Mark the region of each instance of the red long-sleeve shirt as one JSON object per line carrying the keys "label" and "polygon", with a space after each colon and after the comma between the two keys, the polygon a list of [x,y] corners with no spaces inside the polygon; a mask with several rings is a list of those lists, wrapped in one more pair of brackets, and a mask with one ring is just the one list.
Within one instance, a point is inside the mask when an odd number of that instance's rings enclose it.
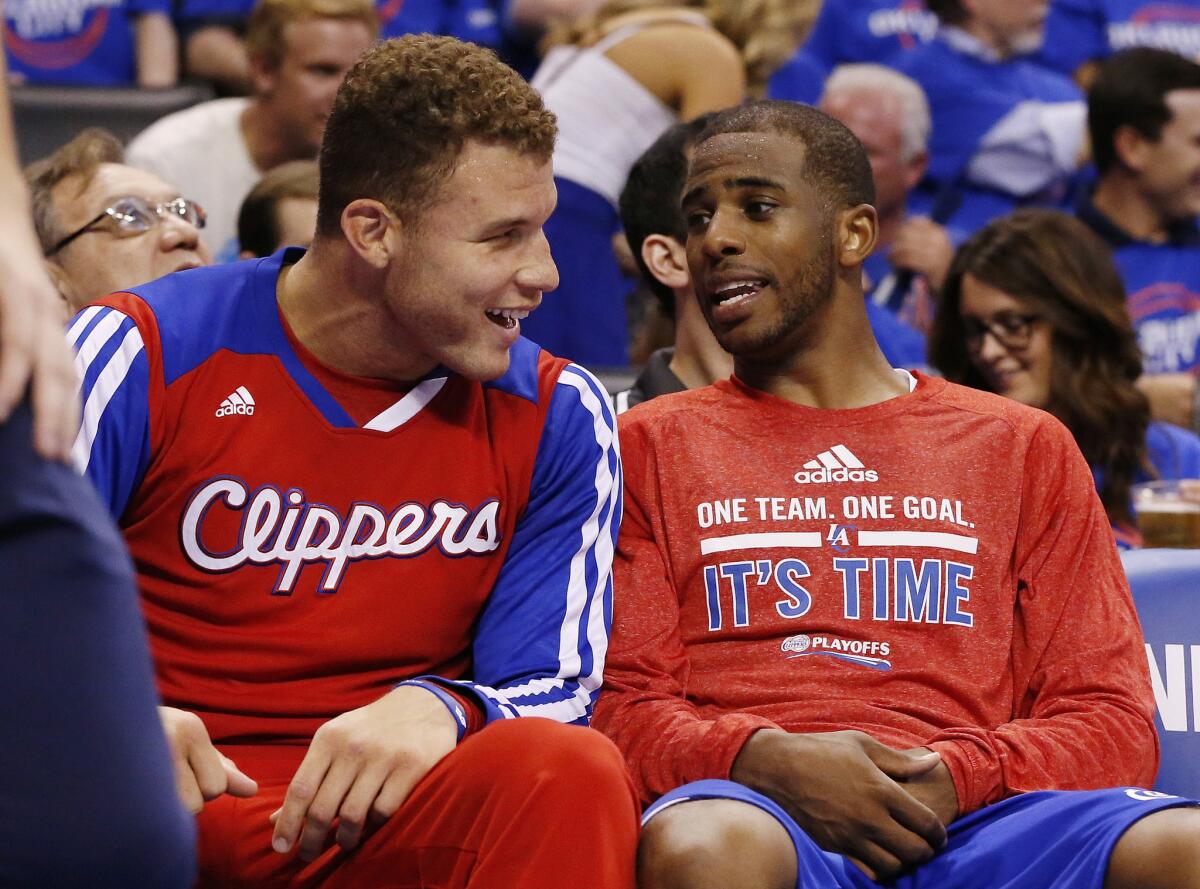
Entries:
{"label": "red long-sleeve shirt", "polygon": [[735,757],[750,734],[763,727],[808,733],[857,728],[896,748],[926,745],[940,752],[952,775],[963,814],[1020,791],[1151,783],[1158,765],[1153,703],[1139,623],[1090,472],[1069,433],[1048,413],[923,376],[913,393],[864,408],[818,411],[730,382],[649,402],[622,417],[627,502],[616,562],[613,640],[594,724],[619,744],[647,801],[690,780],[727,777]]}

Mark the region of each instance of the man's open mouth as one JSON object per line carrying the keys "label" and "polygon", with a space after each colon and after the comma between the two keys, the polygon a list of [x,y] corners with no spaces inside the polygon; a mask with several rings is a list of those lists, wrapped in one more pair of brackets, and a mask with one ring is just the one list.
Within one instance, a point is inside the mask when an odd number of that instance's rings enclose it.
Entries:
{"label": "man's open mouth", "polygon": [[525,318],[530,314],[530,310],[524,309],[489,309],[485,311],[488,319],[499,326],[506,329],[511,329],[517,326],[521,320]]}

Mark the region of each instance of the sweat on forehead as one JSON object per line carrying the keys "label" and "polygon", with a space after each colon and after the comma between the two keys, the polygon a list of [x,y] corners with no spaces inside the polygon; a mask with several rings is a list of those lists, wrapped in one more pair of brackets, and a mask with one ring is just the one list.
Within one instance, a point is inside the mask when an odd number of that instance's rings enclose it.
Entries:
{"label": "sweat on forehead", "polygon": [[847,207],[875,203],[874,184],[867,154],[860,142],[844,125],[812,107],[798,103],[778,100],[765,100],[741,105],[716,114],[699,136],[693,169],[700,165],[706,143],[719,136],[738,134],[749,136],[756,134],[783,136],[797,141],[797,162],[803,164],[804,177],[832,199],[835,205]]}

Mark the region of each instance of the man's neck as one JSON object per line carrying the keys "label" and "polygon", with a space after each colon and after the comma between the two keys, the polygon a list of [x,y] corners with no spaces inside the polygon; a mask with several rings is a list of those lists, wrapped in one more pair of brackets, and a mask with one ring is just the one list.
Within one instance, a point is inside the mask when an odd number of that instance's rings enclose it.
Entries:
{"label": "man's neck", "polygon": [[433,368],[427,360],[409,358],[413,352],[405,347],[403,333],[396,329],[395,319],[375,295],[385,292],[386,283],[381,274],[357,261],[348,246],[339,241],[322,242],[318,239],[308,253],[298,262],[281,270],[276,290],[279,306],[293,334],[303,347],[325,366],[345,374],[402,383],[417,381]]}
{"label": "man's neck", "polygon": [[1133,178],[1120,169],[1110,172],[1101,178],[1092,195],[1092,205],[1115,226],[1136,240],[1151,243],[1166,243],[1172,220],[1165,219],[1137,186]]}
{"label": "man's neck", "polygon": [[263,97],[253,97],[243,112],[240,121],[241,133],[251,159],[259,170],[264,172],[283,163],[294,160],[307,159],[312,156],[305,150],[300,150],[289,138],[284,128],[278,125],[269,100]]}
{"label": "man's neck", "polygon": [[684,292],[676,292],[676,330],[673,357],[668,367],[688,389],[699,388],[729,377],[733,371],[733,359],[718,343],[705,322],[694,295],[689,288]]}
{"label": "man's neck", "polygon": [[[861,286],[850,286],[844,280],[829,303],[812,315],[787,343],[787,354],[749,357],[735,356],[735,371],[741,381],[752,387],[801,405],[824,409],[849,409],[869,406],[907,393],[907,384],[893,369],[879,348],[870,327]],[[861,277],[861,270],[856,268],[853,272]]]}

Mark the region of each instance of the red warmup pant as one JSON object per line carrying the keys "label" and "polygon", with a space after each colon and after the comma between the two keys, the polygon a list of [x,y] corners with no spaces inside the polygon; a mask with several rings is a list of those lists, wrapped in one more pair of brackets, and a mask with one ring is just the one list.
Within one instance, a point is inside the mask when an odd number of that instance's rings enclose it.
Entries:
{"label": "red warmup pant", "polygon": [[348,854],[335,845],[313,862],[303,862],[295,851],[280,856],[269,848],[273,829],[267,817],[280,806],[289,782],[304,755],[304,748],[272,746],[228,746],[221,749],[260,784],[257,796],[244,800],[224,796],[207,804],[199,817],[201,887],[376,889],[634,889],[639,806],[619,752],[604,736],[592,730],[531,717],[497,722],[468,737],[416,786],[399,811]]}

